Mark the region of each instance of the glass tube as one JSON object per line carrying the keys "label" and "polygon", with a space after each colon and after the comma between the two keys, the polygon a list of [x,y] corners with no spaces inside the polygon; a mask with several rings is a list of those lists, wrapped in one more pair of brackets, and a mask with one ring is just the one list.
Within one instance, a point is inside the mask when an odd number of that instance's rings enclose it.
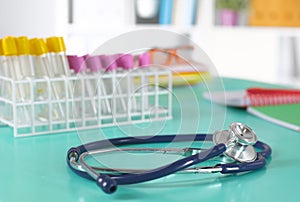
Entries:
{"label": "glass tube", "polygon": [[81,92],[85,93],[86,92],[89,99],[89,105],[85,105],[85,109],[83,109],[83,107],[84,106],[75,104],[76,116],[79,116],[81,111],[83,110],[83,113],[88,116],[93,116],[94,118],[97,114],[97,105],[94,98],[95,96],[95,86],[91,80],[87,72],[87,65],[86,61],[85,56],[78,56],[72,55],[74,56],[68,56],[68,61],[70,65],[70,68],[73,69],[79,78],[83,77],[82,81],[84,82],[82,84],[80,78],[79,81],[75,86],[75,91],[81,93],[77,96],[84,96],[83,98],[85,101],[85,95],[82,95]]}
{"label": "glass tube", "polygon": [[[4,73],[6,77],[10,78],[14,81],[18,81],[23,79],[25,77],[23,77],[18,56],[18,52],[16,44],[16,40],[15,37],[8,36],[4,38],[3,37],[2,44],[4,56],[2,62],[2,64],[4,68]],[[16,87],[15,89],[12,89],[12,87],[9,83],[8,85],[7,94],[12,96],[12,101],[19,102],[24,102],[28,96],[26,96],[26,91],[24,83],[15,83]],[[18,121],[22,122],[29,123],[30,119],[30,117],[28,107],[24,106],[20,108],[20,117],[15,117]]]}
{"label": "glass tube", "polygon": [[118,61],[118,64],[121,69],[121,70],[125,75],[124,79],[123,77],[122,80],[121,84],[122,88],[122,91],[127,94],[128,99],[127,101],[128,107],[130,111],[137,111],[138,108],[137,103],[137,99],[135,93],[135,89],[134,76],[132,76],[133,71],[134,67],[134,57],[130,54],[123,54],[121,55],[120,55],[117,61]]}
{"label": "glass tube", "polygon": [[[69,66],[68,59],[66,55],[66,49],[63,37],[49,37],[46,39],[46,43],[48,48],[49,49],[54,71],[55,76],[59,76],[63,75],[67,77],[71,77],[72,75]],[[69,80],[68,87],[68,91],[69,97],[73,97],[74,86],[73,82]]]}
{"label": "glass tube", "polygon": [[102,55],[98,57],[100,57],[103,68],[103,69],[102,73],[109,74],[110,74],[110,79],[105,79],[103,85],[105,86],[107,94],[111,96],[111,104],[112,114],[122,113],[126,111],[127,108],[125,98],[124,98],[122,90],[118,80],[117,79],[117,74],[120,73],[120,69],[117,63],[117,60],[119,56],[119,54],[114,54],[116,55]]}
{"label": "glass tube", "polygon": [[[35,56],[33,57],[35,73],[37,78],[42,78],[46,81],[36,85],[38,86],[37,93],[38,99],[45,100],[47,97],[49,100],[47,89],[49,90],[47,81],[55,76],[53,65],[50,61],[49,57],[52,57],[47,53],[49,53],[48,49],[43,39],[39,38],[30,39],[30,44],[32,49],[31,51]],[[60,96],[62,92],[64,87],[64,81],[57,82],[50,80],[51,96],[51,100],[59,100],[63,98]],[[65,115],[63,106],[61,102],[57,102],[57,104],[53,104],[53,114],[53,118],[57,120],[64,119]],[[51,112],[48,111],[43,113],[44,118],[48,120]]]}

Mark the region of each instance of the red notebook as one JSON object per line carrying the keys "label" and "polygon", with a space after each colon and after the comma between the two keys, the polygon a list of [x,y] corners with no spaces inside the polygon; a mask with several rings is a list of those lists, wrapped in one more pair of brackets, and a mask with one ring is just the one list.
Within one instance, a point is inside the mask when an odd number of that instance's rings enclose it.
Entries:
{"label": "red notebook", "polygon": [[300,90],[284,89],[274,89],[254,88],[250,88],[245,91],[214,92],[208,92],[204,93],[204,97],[216,103],[223,104],[228,106],[241,107],[247,108],[248,112],[256,116],[281,126],[298,131],[300,131]]}
{"label": "red notebook", "polygon": [[238,107],[259,106],[270,105],[285,104],[300,103],[300,90],[288,89],[278,89],[256,88],[250,88],[244,91],[237,91],[215,92],[204,92],[203,97],[214,102],[228,106]]}

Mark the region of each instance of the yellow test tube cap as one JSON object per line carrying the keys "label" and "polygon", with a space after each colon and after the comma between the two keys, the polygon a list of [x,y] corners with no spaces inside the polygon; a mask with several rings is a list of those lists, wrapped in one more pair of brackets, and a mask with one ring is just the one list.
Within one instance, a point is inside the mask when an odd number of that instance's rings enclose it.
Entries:
{"label": "yellow test tube cap", "polygon": [[17,49],[15,39],[15,37],[9,36],[2,38],[2,43],[3,53],[6,57],[7,56],[17,55]]}
{"label": "yellow test tube cap", "polygon": [[2,42],[2,39],[0,39],[0,55],[1,55],[5,54],[3,52]]}
{"label": "yellow test tube cap", "polygon": [[16,38],[16,43],[18,54],[19,55],[29,55],[30,53],[30,47],[28,38],[26,36],[23,36]]}
{"label": "yellow test tube cap", "polygon": [[50,52],[56,52],[54,53],[65,52],[66,50],[66,49],[63,37],[49,37],[46,39],[46,43],[48,48]]}
{"label": "yellow test tube cap", "polygon": [[42,38],[33,38],[29,40],[30,46],[30,50],[31,54],[39,56],[40,55],[45,54],[49,52],[45,42]]}

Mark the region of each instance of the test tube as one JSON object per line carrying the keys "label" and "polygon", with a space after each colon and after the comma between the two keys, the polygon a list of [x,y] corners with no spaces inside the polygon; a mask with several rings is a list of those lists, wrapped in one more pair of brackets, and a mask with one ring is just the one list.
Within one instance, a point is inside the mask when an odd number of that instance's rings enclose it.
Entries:
{"label": "test tube", "polygon": [[126,111],[126,105],[124,97],[122,95],[122,90],[120,86],[120,85],[117,84],[116,76],[118,68],[117,60],[119,56],[119,54],[115,54],[117,55],[103,55],[99,56],[101,60],[102,65],[105,69],[105,73],[109,73],[112,76],[110,81],[105,81],[104,86],[105,84],[108,94],[112,94],[112,111],[113,109],[116,114],[118,111],[119,105],[121,109],[121,110]]}
{"label": "test tube", "polygon": [[[25,36],[21,36],[23,37],[17,37],[16,39],[16,43],[18,54],[18,58],[20,66],[20,69],[24,78],[33,78],[35,75],[34,69],[31,56],[30,53],[30,47],[28,38]],[[25,93],[28,97],[29,100],[30,98],[30,83],[28,82],[26,83],[24,83]]]}
{"label": "test tube", "polygon": [[[86,70],[87,72],[87,65],[85,61],[85,56],[79,56],[73,55],[67,57],[71,69],[72,69],[78,74],[83,76],[87,76]],[[85,89],[83,90],[86,90],[89,97],[91,101],[91,106],[93,114],[96,115],[97,113],[97,106],[94,99],[94,95],[95,91],[92,83],[90,79],[91,78],[86,77],[84,80],[85,84],[84,82]]]}
{"label": "test tube", "polygon": [[4,72],[2,71],[4,71],[2,67],[2,63],[3,53],[2,43],[2,39],[0,37],[0,75],[3,76]]}
{"label": "test tube", "polygon": [[126,74],[126,82],[128,82],[124,85],[121,85],[127,87],[123,90],[128,94],[128,103],[131,97],[132,104],[131,108],[134,112],[137,108],[137,103],[135,95],[135,88],[134,81],[134,77],[131,76],[131,72],[130,72],[134,67],[134,59],[132,55],[130,54],[124,54],[120,55],[118,59],[117,58],[118,64]]}
{"label": "test tube", "polygon": [[[14,80],[21,80],[22,78],[22,74],[20,68],[19,62],[17,56],[18,53],[17,50],[15,39],[15,37],[8,36],[4,38],[3,38],[2,42],[3,48],[3,55],[4,53],[3,63],[5,74],[6,76],[11,78]],[[16,90],[16,99],[19,100],[23,100],[25,96],[25,93],[23,88],[21,87],[23,86],[19,86]]]}
{"label": "test tube", "polygon": [[[0,81],[0,97],[5,97],[6,94],[7,96],[6,90],[7,90],[9,85],[6,81],[1,78]],[[5,77],[3,65],[2,64],[4,55],[3,50],[2,43],[2,39],[0,39],[0,75],[3,77]],[[1,102],[1,111],[0,115],[1,117],[5,117],[9,114],[9,110],[6,110],[5,112],[5,103],[1,101],[0,104]]]}
{"label": "test tube", "polygon": [[[66,48],[63,37],[50,37],[46,38],[46,43],[48,48],[51,53],[51,57],[53,65],[55,75],[64,75],[67,77],[73,76],[71,74],[71,73],[66,53]],[[71,96],[73,91],[74,91],[74,86],[72,82],[69,82],[68,85],[68,90],[69,96]]]}
{"label": "test tube", "polygon": [[97,80],[95,84],[93,85],[97,87],[99,84],[100,89],[98,89],[98,93],[101,92],[100,98],[105,100],[103,101],[105,102],[101,102],[101,107],[103,112],[106,113],[111,113],[111,109],[107,95],[106,89],[103,81],[101,77],[101,70],[103,66],[102,65],[101,60],[99,56],[89,56],[86,60],[87,67],[91,72],[91,73],[95,75],[96,74],[98,79]]}
{"label": "test tube", "polygon": [[[143,53],[138,55],[138,67],[140,71],[141,69],[144,73],[144,71],[149,71],[146,69],[150,66],[151,62],[150,54],[147,52]],[[149,105],[148,98],[146,97],[143,102],[144,106],[143,107],[148,110],[149,109]],[[143,84],[147,86],[143,87],[144,91],[144,94],[147,94],[148,90],[149,81],[147,81]],[[155,82],[154,81],[155,85],[159,85]],[[155,77],[154,80],[156,79]],[[158,93],[157,91],[156,94]],[[143,76],[143,73],[142,74]]]}
{"label": "test tube", "polygon": [[[6,76],[5,74],[5,70],[2,64],[3,62],[3,58],[4,56],[2,44],[2,39],[0,39],[0,75],[2,76]],[[6,84],[6,82],[1,79],[0,84],[1,89],[0,96],[4,96],[5,94],[5,89],[9,88],[8,87]]]}
{"label": "test tube", "polygon": [[[19,61],[19,59],[17,56],[18,53],[16,44],[15,37],[8,36],[4,38],[3,37],[2,44],[4,57],[3,58],[3,63],[4,71],[6,76],[11,78],[16,81],[17,80],[21,80],[24,78],[23,77]],[[26,96],[24,85],[22,83],[17,85],[16,89],[11,89],[12,88],[9,84],[8,94],[10,94],[15,90],[15,97],[16,101],[24,101]],[[22,110],[24,114],[25,121],[28,122],[30,119],[29,112],[25,105],[24,107],[23,105]]]}
{"label": "test tube", "polygon": [[[54,78],[55,76],[53,68],[49,60],[48,49],[43,39],[39,38],[33,38],[29,40],[31,48],[31,53],[36,56],[34,58],[35,75],[39,77],[48,79],[49,78]],[[50,81],[51,93],[53,98],[57,100],[61,99],[59,95],[61,95],[58,93],[62,91],[59,85],[54,85],[53,81]],[[55,119],[59,119],[64,117],[64,111],[61,103],[58,102],[57,105],[59,107],[54,107],[53,111],[54,117]],[[39,98],[44,99],[49,94],[46,92],[47,86],[46,80],[45,83],[39,88],[37,93],[38,93]]]}
{"label": "test tube", "polygon": [[32,59],[30,53],[30,46],[28,38],[26,36],[23,36],[16,38],[16,44],[18,52],[18,58],[19,60],[22,73],[22,75],[29,77],[34,77],[35,75],[34,67],[32,61]]}

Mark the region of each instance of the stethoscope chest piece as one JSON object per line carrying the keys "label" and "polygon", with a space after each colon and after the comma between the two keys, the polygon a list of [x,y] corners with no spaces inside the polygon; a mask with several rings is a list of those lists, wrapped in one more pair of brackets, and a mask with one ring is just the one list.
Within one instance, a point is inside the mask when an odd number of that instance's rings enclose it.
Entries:
{"label": "stethoscope chest piece", "polygon": [[224,154],[234,160],[241,162],[254,162],[257,157],[257,153],[255,149],[252,145],[254,145],[257,141],[257,137],[255,133],[251,128],[246,125],[239,123],[234,122],[230,125],[229,130],[222,130],[216,131],[213,135],[213,142],[216,144],[224,143],[227,147],[227,148]]}

